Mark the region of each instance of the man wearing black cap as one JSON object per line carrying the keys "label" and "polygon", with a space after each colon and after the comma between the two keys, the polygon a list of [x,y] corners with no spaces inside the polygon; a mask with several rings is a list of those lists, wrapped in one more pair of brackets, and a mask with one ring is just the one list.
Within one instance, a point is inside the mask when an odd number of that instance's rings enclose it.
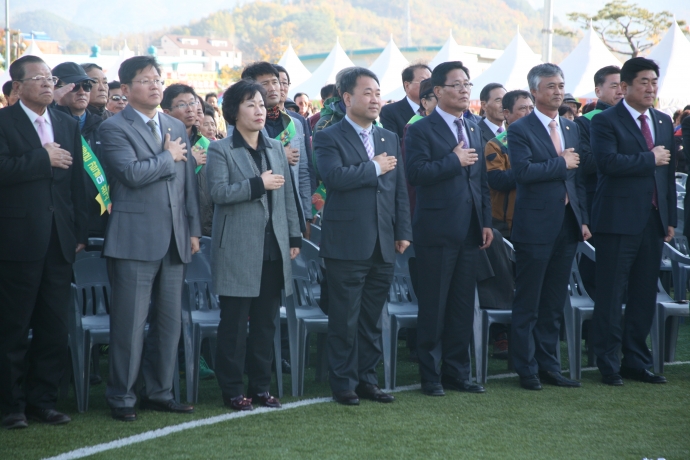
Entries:
{"label": "man wearing black cap", "polygon": [[[84,139],[100,164],[100,141],[98,130],[103,120],[102,116],[89,112],[87,109],[94,84],[94,80],[86,74],[82,66],[72,62],[64,62],[53,68],[52,74],[58,78],[57,89],[73,84],[73,88],[62,96],[56,108],[74,118],[79,124],[81,135]],[[102,167],[100,169],[100,176],[94,176],[92,169],[96,169],[91,161],[85,161],[85,167],[91,167],[85,170],[84,179],[85,183],[89,237],[104,238],[108,217],[107,204],[104,198],[109,192],[103,191],[101,187],[108,182],[98,177],[106,177]]]}
{"label": "man wearing black cap", "polygon": [[581,116],[580,109],[582,105],[577,99],[575,99],[571,93],[565,93],[564,98],[562,104],[571,107],[574,113],[576,118]]}

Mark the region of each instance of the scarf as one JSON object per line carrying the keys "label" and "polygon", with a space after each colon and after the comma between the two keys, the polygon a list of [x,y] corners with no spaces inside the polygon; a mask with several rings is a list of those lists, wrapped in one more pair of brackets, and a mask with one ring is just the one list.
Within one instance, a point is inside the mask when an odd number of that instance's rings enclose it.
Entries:
{"label": "scarf", "polygon": [[278,105],[274,106],[274,107],[267,110],[267,118],[268,120],[272,120],[274,121],[279,119],[281,115],[280,109],[279,109]]}

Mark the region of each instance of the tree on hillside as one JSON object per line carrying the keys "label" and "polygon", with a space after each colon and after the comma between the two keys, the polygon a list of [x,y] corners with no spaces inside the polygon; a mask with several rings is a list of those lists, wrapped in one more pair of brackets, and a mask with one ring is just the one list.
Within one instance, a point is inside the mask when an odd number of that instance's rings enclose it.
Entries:
{"label": "tree on hillside", "polygon": [[[672,26],[673,14],[667,11],[654,13],[635,4],[630,3],[626,0],[614,0],[608,3],[592,17],[586,13],[572,12],[567,14],[568,19],[577,23],[584,29],[588,29],[591,23],[593,30],[598,33],[605,45],[613,52],[634,57],[658,43],[664,31]],[[575,32],[570,30],[558,29],[554,32],[560,35],[575,37]],[[685,21],[677,21],[679,26],[685,25]]]}

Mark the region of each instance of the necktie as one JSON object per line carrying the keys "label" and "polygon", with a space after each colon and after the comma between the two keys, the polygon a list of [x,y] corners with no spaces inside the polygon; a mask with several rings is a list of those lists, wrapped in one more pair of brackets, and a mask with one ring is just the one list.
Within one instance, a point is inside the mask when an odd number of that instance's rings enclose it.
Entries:
{"label": "necktie", "polygon": [[501,124],[498,129],[496,134],[499,134],[505,131],[504,127]]}
{"label": "necktie", "polygon": [[50,138],[48,133],[48,129],[49,129],[46,125],[45,119],[41,116],[38,116],[35,121],[37,125],[37,132],[42,146],[50,142]]}
{"label": "necktie", "polygon": [[359,133],[362,138],[363,143],[367,153],[369,160],[372,160],[375,155],[375,153],[369,139],[369,133],[365,130],[363,130]]}
{"label": "necktie", "polygon": [[156,121],[152,119],[146,123],[150,128],[152,133],[158,145],[161,143],[161,138],[158,129]]}
{"label": "necktie", "polygon": [[456,118],[454,121],[457,127],[457,135],[458,143],[463,142],[462,149],[466,149],[470,148],[469,143],[466,137],[464,127],[464,122],[463,118]]}
{"label": "necktie", "polygon": [[418,114],[423,117],[426,116],[426,112],[423,106],[420,105],[420,106],[417,111]]}
{"label": "necktie", "polygon": [[[640,121],[640,128],[643,136],[647,145],[647,148],[651,151],[654,147],[654,142],[652,138],[651,130],[647,121],[647,114],[641,114],[638,118]],[[658,197],[657,193],[656,180],[655,181],[652,198],[652,203],[655,208],[658,208]]]}
{"label": "necktie", "polygon": [[[548,123],[550,134],[551,139],[554,145],[554,147],[558,155],[561,156],[563,152],[561,144],[561,140],[560,135],[558,131],[558,126],[557,121],[553,120]],[[566,190],[565,202],[566,206],[569,202],[569,198]]]}

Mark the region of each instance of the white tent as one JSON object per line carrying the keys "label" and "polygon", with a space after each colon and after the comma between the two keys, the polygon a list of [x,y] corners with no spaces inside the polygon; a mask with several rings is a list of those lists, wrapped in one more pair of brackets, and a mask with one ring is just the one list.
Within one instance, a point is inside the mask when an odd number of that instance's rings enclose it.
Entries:
{"label": "white tent", "polygon": [[590,26],[583,38],[574,50],[560,63],[560,67],[564,73],[565,79],[565,91],[572,94],[576,98],[591,98],[596,97],[593,90],[594,86],[593,76],[600,68],[613,65],[621,67],[621,63],[608,49]]}
{"label": "white tent", "polygon": [[677,109],[681,109],[690,103],[690,85],[688,85],[688,75],[690,75],[690,42],[684,35],[676,21],[661,41],[652,50],[648,58],[656,61],[660,68],[659,87],[657,95],[659,102],[659,109],[670,114]]}
{"label": "white tent", "polygon": [[516,35],[500,57],[487,69],[477,77],[471,80],[474,85],[472,99],[478,99],[481,90],[487,83],[500,83],[509,91],[517,89],[522,89],[528,87],[527,74],[531,68],[541,63],[540,56],[534,53],[518,31]]}
{"label": "white tent", "polygon": [[32,38],[29,46],[24,52],[21,56],[27,56],[29,55],[38,57],[42,59],[44,59],[45,56],[36,43],[35,39]]}
{"label": "white tent", "polygon": [[394,42],[392,36],[386,47],[376,60],[372,64],[369,68],[378,77],[380,85],[382,98],[385,100],[389,99],[389,94],[402,88],[401,73],[409,65],[409,61],[404,57]]}
{"label": "white tent", "polygon": [[313,73],[310,78],[295,87],[292,94],[300,92],[306,93],[312,98],[320,93],[321,88],[327,84],[335,83],[335,76],[341,70],[348,67],[353,67],[354,65],[337,40],[335,45],[325,60]]}
{"label": "white tent", "polygon": [[125,40],[124,46],[119,52],[120,57],[110,68],[106,69],[105,75],[109,81],[118,80],[119,78],[118,74],[120,66],[125,60],[129,58],[134,56],[134,52],[131,51]]}
{"label": "white tent", "polygon": [[453,61],[461,61],[470,71],[471,76],[478,76],[480,72],[476,64],[478,63],[478,57],[479,56],[465,53],[462,47],[457,43],[452,35],[452,31],[450,31],[448,40],[444,44],[441,49],[431,61],[428,66],[433,69],[438,65],[444,62]]}
{"label": "white tent", "polygon": [[[298,57],[290,42],[288,47],[278,63],[278,64],[286,69],[290,77],[291,84],[291,88],[295,88],[306,80],[311,76],[311,72],[305,67]],[[295,90],[289,90],[289,98],[294,98]],[[312,97],[311,93],[309,96]]]}

